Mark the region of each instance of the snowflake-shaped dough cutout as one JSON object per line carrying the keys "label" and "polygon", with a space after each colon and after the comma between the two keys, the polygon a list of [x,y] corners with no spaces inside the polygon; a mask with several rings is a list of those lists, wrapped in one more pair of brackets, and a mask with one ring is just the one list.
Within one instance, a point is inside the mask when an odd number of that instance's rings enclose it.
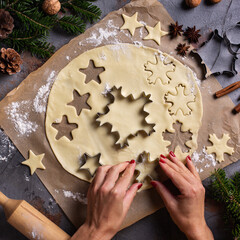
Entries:
{"label": "snowflake-shaped dough cutout", "polygon": [[229,134],[223,134],[223,136],[220,140],[215,134],[209,134],[209,141],[211,141],[213,145],[214,146],[208,146],[206,150],[208,154],[216,153],[216,159],[219,163],[224,161],[224,153],[231,155],[234,153],[234,148],[228,146],[227,143],[230,138]]}
{"label": "snowflake-shaped dough cutout", "polygon": [[170,72],[174,72],[175,68],[175,66],[171,63],[167,63],[159,57],[161,56],[156,56],[156,63],[148,62],[145,65],[145,70],[151,72],[151,74],[147,79],[150,84],[155,84],[158,79],[160,79],[162,83],[162,84],[166,85],[166,84],[170,83],[171,78],[167,75],[169,71]]}
{"label": "snowflake-shaped dough cutout", "polygon": [[170,92],[165,96],[166,100],[166,102],[171,103],[172,105],[169,109],[170,114],[173,115],[177,115],[177,113],[180,109],[184,115],[188,115],[190,114],[192,110],[189,106],[188,104],[195,101],[195,97],[193,93],[191,93],[187,95],[185,93],[185,86],[179,85],[180,86],[176,87],[176,92],[175,94]]}
{"label": "snowflake-shaped dough cutout", "polygon": [[[111,125],[111,132],[117,132],[119,136],[118,140],[117,140],[116,144],[120,144],[121,148],[122,147],[127,144],[127,139],[131,136],[135,136],[138,132],[143,131],[149,134],[152,130],[152,125],[147,123],[144,121],[146,114],[143,109],[145,104],[147,103],[149,98],[143,94],[142,96],[136,99],[132,99],[130,96],[126,98],[122,96],[120,88],[115,90],[117,91],[112,91],[111,94],[114,98],[114,102],[108,105],[109,111],[105,114],[99,116],[97,120],[101,126],[107,123]],[[119,111],[119,109],[128,109],[128,111]]]}

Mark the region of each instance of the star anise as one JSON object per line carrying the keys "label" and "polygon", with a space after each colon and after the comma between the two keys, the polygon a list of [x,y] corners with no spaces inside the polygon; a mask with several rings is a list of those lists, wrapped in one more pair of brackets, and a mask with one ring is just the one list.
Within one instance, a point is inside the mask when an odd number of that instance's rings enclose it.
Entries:
{"label": "star anise", "polygon": [[171,23],[169,26],[169,32],[172,38],[174,38],[178,36],[181,36],[183,31],[182,28],[183,25],[178,25],[178,21],[177,20],[175,24]]}
{"label": "star anise", "polygon": [[185,35],[186,37],[190,44],[191,43],[197,43],[199,38],[201,37],[201,34],[199,34],[200,30],[196,30],[196,26],[195,26],[191,28],[189,27],[188,26],[184,33],[184,37]]}
{"label": "star anise", "polygon": [[190,47],[188,44],[187,46],[185,42],[184,44],[179,43],[176,49],[178,55],[180,55],[184,57],[184,55],[185,57],[188,50]]}

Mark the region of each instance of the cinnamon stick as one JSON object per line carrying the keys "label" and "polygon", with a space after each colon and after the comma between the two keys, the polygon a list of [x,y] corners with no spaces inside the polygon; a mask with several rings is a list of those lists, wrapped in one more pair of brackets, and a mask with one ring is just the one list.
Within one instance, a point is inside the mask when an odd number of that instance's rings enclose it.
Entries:
{"label": "cinnamon stick", "polygon": [[234,109],[235,112],[238,113],[240,112],[240,104],[238,104]]}
{"label": "cinnamon stick", "polygon": [[239,88],[240,88],[240,81],[238,81],[230,85],[215,93],[215,96],[218,98],[223,96]]}

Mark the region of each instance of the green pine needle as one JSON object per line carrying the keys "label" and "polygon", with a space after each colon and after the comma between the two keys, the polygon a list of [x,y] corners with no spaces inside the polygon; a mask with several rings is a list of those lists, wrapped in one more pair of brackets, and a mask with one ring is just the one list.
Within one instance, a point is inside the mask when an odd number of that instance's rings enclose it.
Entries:
{"label": "green pine needle", "polygon": [[59,19],[58,18],[58,22],[61,28],[70,33],[76,34],[77,33],[83,33],[85,30],[86,25],[84,23],[81,19],[80,17],[74,16],[65,16]]}
{"label": "green pine needle", "polygon": [[75,0],[67,0],[69,1],[64,1],[62,2],[62,6],[70,9],[77,14],[78,14],[85,20],[89,20],[87,21],[93,22],[99,19],[101,15],[101,11],[99,8],[88,1],[82,0],[83,1]]}

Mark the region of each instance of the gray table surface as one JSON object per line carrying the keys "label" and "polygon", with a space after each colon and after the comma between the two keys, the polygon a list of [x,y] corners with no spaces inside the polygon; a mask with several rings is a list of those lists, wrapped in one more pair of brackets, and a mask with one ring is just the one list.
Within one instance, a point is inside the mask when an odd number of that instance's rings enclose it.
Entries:
{"label": "gray table surface", "polygon": [[[10,156],[6,145],[6,138],[0,130],[0,155],[3,159],[4,154],[9,157],[6,161],[0,160],[0,191],[4,192],[9,197],[19,199],[25,199],[46,215],[68,233],[73,234],[76,229],[72,225],[38,178],[36,174],[29,178],[29,172],[27,168],[21,167],[21,163],[24,159],[13,145]],[[210,5],[208,1],[203,0],[200,6],[194,9],[188,9],[185,5],[183,0],[160,0],[173,18],[173,19],[186,26],[195,26],[201,29],[202,33],[206,33],[211,29],[218,29],[221,35],[226,29],[240,21],[240,4],[239,0],[223,0],[218,4],[214,5]],[[136,239],[140,240],[149,239],[165,239],[169,240],[174,239],[186,239],[185,237],[172,221],[166,209],[162,209],[118,233],[114,238],[115,240]],[[210,198],[207,191],[205,214],[207,222],[214,234],[215,239],[220,240],[226,240],[231,239],[231,230],[223,221],[223,207]],[[22,72],[12,76],[0,75],[0,100],[11,90],[17,86],[28,74],[42,65],[43,61],[30,56],[30,53],[23,53],[22,57],[24,61]],[[22,240],[26,239],[6,222],[2,208],[0,208],[0,240]],[[119,0],[99,0],[95,3],[102,9],[102,18],[108,13],[121,7],[129,1]],[[53,31],[50,35],[49,40],[58,48],[69,42],[74,36],[70,36],[61,32]],[[240,80],[238,75],[231,77],[224,75],[217,76],[217,78],[223,87],[235,81]],[[232,176],[235,171],[240,171],[240,161],[225,168],[228,176]],[[239,103],[240,89],[229,95],[235,104]],[[208,52],[203,52],[202,58],[208,59],[214,52],[221,50],[212,48],[212,53]],[[209,186],[210,178],[203,181],[206,188]],[[224,62],[218,66],[224,71]],[[240,68],[238,61],[238,67]]]}

